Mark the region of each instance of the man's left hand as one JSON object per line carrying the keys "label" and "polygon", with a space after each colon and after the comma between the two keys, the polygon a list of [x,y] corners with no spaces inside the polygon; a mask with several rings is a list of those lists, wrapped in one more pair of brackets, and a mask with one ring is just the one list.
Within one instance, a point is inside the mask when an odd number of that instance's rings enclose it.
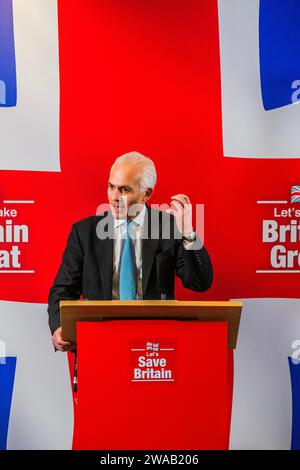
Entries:
{"label": "man's left hand", "polygon": [[173,214],[175,218],[178,229],[182,236],[186,236],[193,231],[192,218],[192,206],[190,200],[188,196],[184,194],[175,194],[177,195],[171,196],[170,209],[167,209],[166,212]]}

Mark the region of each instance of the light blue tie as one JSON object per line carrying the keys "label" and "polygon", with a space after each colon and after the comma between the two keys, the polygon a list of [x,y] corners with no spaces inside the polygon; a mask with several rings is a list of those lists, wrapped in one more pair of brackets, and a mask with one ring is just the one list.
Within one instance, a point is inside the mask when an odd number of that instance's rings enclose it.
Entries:
{"label": "light blue tie", "polygon": [[129,226],[132,221],[126,221],[126,237],[124,241],[120,264],[119,290],[119,300],[136,300],[136,273],[135,262],[133,254],[133,248],[131,239],[129,233]]}

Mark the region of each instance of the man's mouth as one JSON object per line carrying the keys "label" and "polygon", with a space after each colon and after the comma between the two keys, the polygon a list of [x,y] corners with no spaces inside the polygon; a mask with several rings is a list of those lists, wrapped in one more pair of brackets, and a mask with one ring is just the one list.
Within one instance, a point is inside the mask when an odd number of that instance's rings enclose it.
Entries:
{"label": "man's mouth", "polygon": [[120,213],[126,211],[126,205],[121,202],[117,203],[114,203],[112,204],[112,208],[115,212]]}
{"label": "man's mouth", "polygon": [[124,211],[124,207],[119,205],[114,205],[113,207],[114,211],[119,212],[117,213]]}

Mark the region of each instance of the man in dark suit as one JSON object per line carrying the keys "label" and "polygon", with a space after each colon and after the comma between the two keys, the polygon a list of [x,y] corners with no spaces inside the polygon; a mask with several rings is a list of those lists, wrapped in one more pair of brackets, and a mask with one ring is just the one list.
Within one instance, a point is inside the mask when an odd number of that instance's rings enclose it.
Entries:
{"label": "man in dark suit", "polygon": [[213,277],[213,271],[209,255],[198,236],[193,229],[192,222],[191,206],[188,196],[181,194],[173,195],[169,210],[163,211],[151,209],[147,203],[153,192],[156,181],[156,171],[152,160],[136,152],[131,152],[118,158],[112,166],[108,184],[108,198],[111,210],[98,215],[83,219],[73,224],[68,239],[61,264],[49,293],[48,304],[49,323],[52,334],[52,342],[55,348],[61,351],[73,350],[74,345],[63,340],[61,334],[59,304],[60,300],[75,300],[81,297],[92,300],[174,299],[174,282],[175,274],[180,278],[184,287],[200,292],[210,288]]}

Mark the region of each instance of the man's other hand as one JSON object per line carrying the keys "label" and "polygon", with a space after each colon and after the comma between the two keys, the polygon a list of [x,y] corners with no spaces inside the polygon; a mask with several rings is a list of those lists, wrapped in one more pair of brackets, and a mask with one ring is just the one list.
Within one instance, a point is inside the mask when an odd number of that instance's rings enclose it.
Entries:
{"label": "man's other hand", "polygon": [[52,337],[52,343],[57,350],[62,351],[70,351],[74,349],[75,349],[75,344],[72,343],[67,341],[63,341],[61,333],[62,329],[60,326],[54,333]]}
{"label": "man's other hand", "polygon": [[184,236],[189,235],[193,231],[192,216],[192,206],[190,200],[188,196],[184,194],[179,194],[171,196],[170,208],[165,211],[174,215],[179,232]]}

